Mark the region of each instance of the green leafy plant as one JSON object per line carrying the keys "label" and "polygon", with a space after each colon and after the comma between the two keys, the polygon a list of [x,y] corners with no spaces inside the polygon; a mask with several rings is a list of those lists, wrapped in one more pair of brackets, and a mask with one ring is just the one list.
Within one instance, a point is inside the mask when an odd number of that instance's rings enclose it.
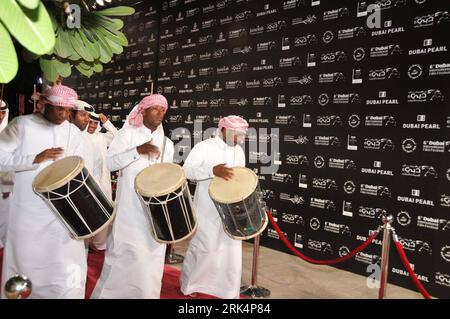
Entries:
{"label": "green leafy plant", "polygon": [[67,15],[60,13],[65,11],[64,3],[44,0],[44,2],[52,14],[52,23],[56,38],[56,42],[52,51],[40,57],[39,61],[42,70],[46,79],[50,81],[55,81],[59,76],[66,77],[70,76],[73,66],[82,74],[89,77],[95,72],[101,72],[103,69],[103,64],[110,62],[114,54],[119,54],[123,52],[123,48],[128,45],[128,41],[124,34],[120,31],[124,26],[123,20],[116,18],[132,14],[136,11],[132,7],[119,6],[101,10],[93,10],[92,7],[99,1],[72,1],[71,4],[78,4],[80,9],[80,28],[69,28],[67,25]]}
{"label": "green leafy plant", "polygon": [[29,62],[38,59],[45,78],[52,82],[60,77],[69,77],[74,66],[81,74],[89,77],[95,72],[101,72],[104,64],[110,62],[114,54],[119,54],[123,52],[123,48],[128,45],[128,41],[121,31],[124,25],[120,17],[130,15],[135,12],[134,8],[123,6],[112,7],[101,10],[97,9],[104,4],[104,0],[71,0],[70,4],[78,6],[80,15],[75,17],[79,20],[79,27],[71,27],[67,22],[72,13],[68,8],[69,2],[62,0],[1,0],[0,21],[0,83],[7,83],[14,78],[18,70],[18,61],[13,39],[17,40],[24,48],[23,53],[24,60]]}
{"label": "green leafy plant", "polygon": [[14,46],[13,39],[17,40],[20,44],[30,52],[37,55],[42,55],[51,51],[55,44],[55,34],[51,23],[51,19],[43,3],[39,0],[1,0],[0,19],[0,83],[8,83],[14,78],[18,70],[18,57]]}

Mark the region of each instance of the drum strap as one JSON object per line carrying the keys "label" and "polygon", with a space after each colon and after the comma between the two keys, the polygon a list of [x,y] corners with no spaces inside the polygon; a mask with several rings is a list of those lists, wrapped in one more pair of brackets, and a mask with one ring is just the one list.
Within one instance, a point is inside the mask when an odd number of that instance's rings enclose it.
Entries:
{"label": "drum strap", "polygon": [[163,162],[165,150],[166,143],[167,137],[164,136],[163,145],[161,157],[161,163]]}

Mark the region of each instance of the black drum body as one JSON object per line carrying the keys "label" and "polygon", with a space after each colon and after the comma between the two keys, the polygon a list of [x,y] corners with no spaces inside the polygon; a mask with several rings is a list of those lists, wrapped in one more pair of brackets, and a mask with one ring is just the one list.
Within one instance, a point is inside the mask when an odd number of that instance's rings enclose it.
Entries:
{"label": "black drum body", "polygon": [[74,239],[84,239],[92,237],[109,225],[113,218],[115,213],[113,204],[109,200],[89,173],[87,169],[83,167],[79,173],[64,185],[53,190],[45,192],[41,192],[34,190],[37,195],[43,199],[46,203],[59,218],[69,231]]}
{"label": "black drum body", "polygon": [[145,211],[148,216],[152,235],[157,242],[171,244],[183,240],[190,236],[195,231],[197,224],[195,216],[194,206],[191,199],[191,195],[186,180],[177,190],[166,195],[154,197],[148,197],[137,194]]}

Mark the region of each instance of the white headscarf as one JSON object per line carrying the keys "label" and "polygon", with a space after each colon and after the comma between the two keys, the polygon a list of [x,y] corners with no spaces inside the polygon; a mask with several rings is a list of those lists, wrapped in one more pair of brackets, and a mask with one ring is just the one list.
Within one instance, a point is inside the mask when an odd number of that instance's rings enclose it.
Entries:
{"label": "white headscarf", "polygon": [[[5,117],[1,123],[0,124],[0,132],[8,125],[9,109],[7,107]],[[4,102],[5,101],[0,100],[0,107],[3,107],[8,105]]]}

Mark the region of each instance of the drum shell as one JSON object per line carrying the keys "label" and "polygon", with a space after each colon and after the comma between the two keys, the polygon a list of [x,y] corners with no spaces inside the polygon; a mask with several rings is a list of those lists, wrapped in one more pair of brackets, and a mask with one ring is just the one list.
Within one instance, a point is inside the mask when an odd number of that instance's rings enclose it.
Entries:
{"label": "drum shell", "polygon": [[68,230],[73,238],[78,239],[82,239],[91,238],[101,231],[111,223],[114,217],[115,213],[114,205],[108,199],[94,179],[89,173],[87,169],[83,167],[79,174],[74,178],[62,186],[51,191],[47,192],[39,192],[34,190],[37,195],[43,199],[50,208],[58,217]]}
{"label": "drum shell", "polygon": [[191,236],[195,231],[197,226],[196,213],[195,208],[192,202],[191,195],[186,181],[181,185],[177,190],[166,195],[155,197],[147,197],[141,195],[136,191],[145,212],[149,220],[151,234],[157,242],[171,244],[184,240]]}
{"label": "drum shell", "polygon": [[222,203],[212,198],[211,199],[216,207],[217,210],[222,221],[225,232],[233,239],[246,240],[251,239],[259,235],[266,228],[268,221],[264,206],[262,204],[261,192],[258,184],[254,192],[242,200],[234,203]]}

